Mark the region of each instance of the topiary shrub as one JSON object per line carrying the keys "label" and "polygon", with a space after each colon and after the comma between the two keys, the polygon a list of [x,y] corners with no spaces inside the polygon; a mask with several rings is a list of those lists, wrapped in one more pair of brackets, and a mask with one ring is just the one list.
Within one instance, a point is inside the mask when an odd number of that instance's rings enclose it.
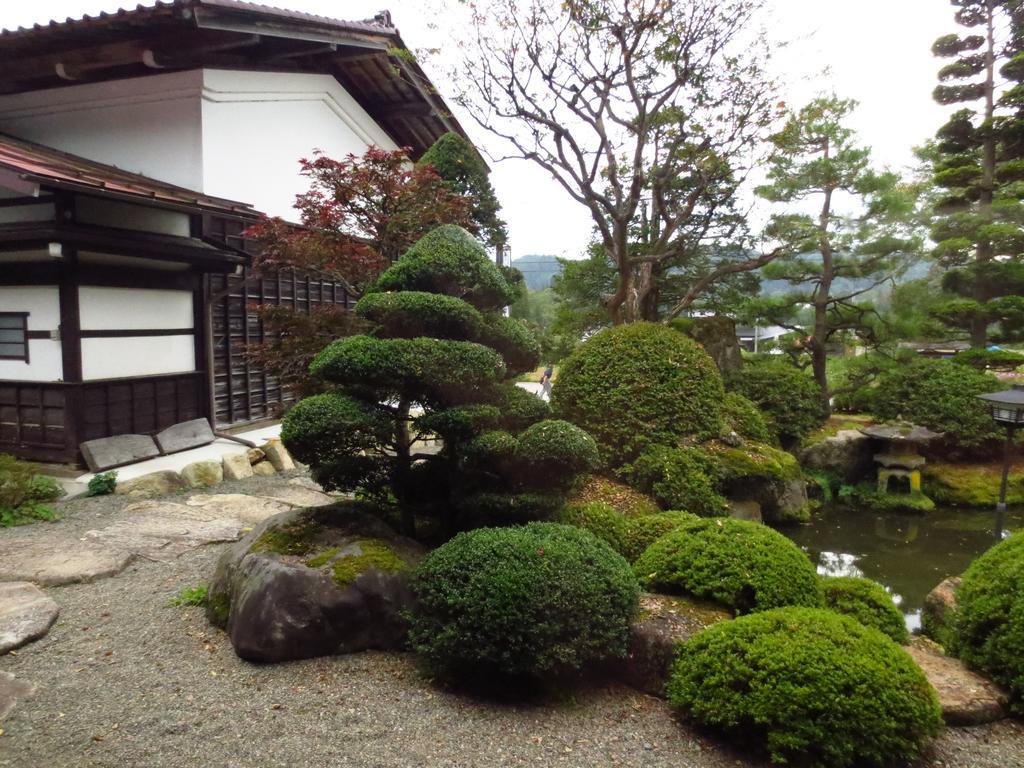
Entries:
{"label": "topiary shrub", "polygon": [[905,644],[909,642],[909,636],[903,616],[882,585],[870,579],[857,577],[822,578],[822,587],[825,606],[839,613],[850,616],[865,626],[876,628],[898,643]]}
{"label": "topiary shrub", "polygon": [[849,766],[889,766],[917,759],[928,740],[939,732],[943,721],[937,698],[926,678],[907,653],[881,633],[831,611],[805,608],[782,608],[715,624],[681,645],[667,687],[668,701],[693,721],[721,732],[729,739],[766,753],[773,762],[820,768],[845,768]]}
{"label": "topiary shrub", "polygon": [[956,593],[957,608],[951,639],[951,650],[967,664],[983,671],[1008,690],[1011,697],[1011,709],[1018,714],[1024,713],[1024,535],[1018,533],[999,543],[973,562],[964,574]]}
{"label": "topiary shrub", "polygon": [[769,416],[784,446],[792,445],[824,422],[824,416],[821,412],[820,394],[814,381],[809,375],[786,363],[774,360],[747,361],[741,370],[729,376],[727,383],[729,389],[747,398]]}
{"label": "topiary shrub", "polygon": [[723,417],[726,428],[749,440],[772,445],[778,443],[778,435],[773,422],[758,407],[753,401],[736,392],[726,392],[723,401]]}
{"label": "topiary shrub", "polygon": [[954,452],[992,448],[1003,438],[1003,432],[990,417],[986,405],[975,396],[1000,390],[1004,388],[996,378],[966,365],[959,365],[947,360],[916,359],[886,372],[880,377],[872,398],[873,415],[882,420],[903,419],[944,434],[944,444]]}
{"label": "topiary shrub", "polygon": [[640,517],[628,519],[619,552],[630,562],[634,562],[655,541],[675,528],[699,520],[697,516],[687,512],[677,511],[667,511]]}
{"label": "topiary shrub", "polygon": [[650,495],[662,508],[684,510],[702,516],[714,516],[726,514],[727,500],[718,491],[718,467],[714,459],[701,449],[692,447],[674,448],[655,446],[648,450],[635,461],[621,470],[621,474],[628,479],[633,486]]}
{"label": "topiary shrub", "polygon": [[659,513],[660,509],[653,499],[623,483],[618,482],[602,475],[588,474],[577,477],[569,498],[569,503],[580,504],[599,502],[609,505],[627,517],[638,517]]}
{"label": "topiary shrub", "polygon": [[693,596],[714,600],[740,614],[792,605],[817,607],[821,605],[821,592],[815,568],[804,552],[785,536],[761,524],[727,518],[698,520],[680,525],[651,544],[635,563],[634,570],[645,590]]}
{"label": "topiary shrub", "polygon": [[712,360],[696,342],[665,326],[649,323],[631,323],[602,330],[579,346],[562,364],[552,392],[552,405],[556,415],[582,427],[596,439],[608,464],[614,468],[635,459],[648,448],[655,445],[676,446],[684,436],[702,439],[716,436],[720,433],[723,392],[721,378]]}
{"label": "topiary shrub", "polygon": [[552,523],[532,523],[521,527],[479,529],[458,535],[428,555],[415,573],[412,586],[418,601],[409,638],[414,649],[422,654],[431,669],[447,678],[462,681],[483,681],[494,675],[529,678],[579,670],[591,663],[626,654],[630,623],[638,609],[639,587],[625,560],[594,535],[579,528]]}
{"label": "topiary shrub", "polygon": [[630,521],[611,506],[598,502],[582,504],[568,504],[558,512],[557,522],[578,527],[590,532],[609,545],[612,549],[630,559],[623,551],[628,534]]}
{"label": "topiary shrub", "polygon": [[562,420],[547,420],[536,423],[524,430],[519,437],[516,457],[524,477],[537,487],[567,487],[578,473],[596,470],[599,463],[598,445],[591,436],[574,425]]}
{"label": "topiary shrub", "polygon": [[1006,350],[992,350],[980,348],[970,348],[957,353],[951,360],[955,364],[968,365],[979,370],[990,369],[1004,371],[1012,371],[1024,364],[1024,355],[1019,353]]}

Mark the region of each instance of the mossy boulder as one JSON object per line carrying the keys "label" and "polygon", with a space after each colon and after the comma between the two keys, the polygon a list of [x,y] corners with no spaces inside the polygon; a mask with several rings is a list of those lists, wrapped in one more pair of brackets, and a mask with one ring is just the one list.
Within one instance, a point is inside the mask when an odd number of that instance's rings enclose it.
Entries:
{"label": "mossy boulder", "polygon": [[[929,463],[922,468],[922,491],[938,504],[962,507],[994,507],[998,500],[1002,469],[999,463],[979,464]],[[1010,505],[1024,505],[1024,466],[1018,464],[1012,467],[1008,480],[1006,502]]]}
{"label": "mossy boulder", "polygon": [[349,503],[286,512],[269,518],[222,555],[210,587],[207,614],[210,621],[226,630],[237,654],[248,661],[275,662],[371,649],[391,650],[404,648],[408,629],[407,617],[413,602],[408,573],[422,557],[422,549],[414,541],[398,536],[378,517],[357,503]]}
{"label": "mossy boulder", "polygon": [[781,525],[806,522],[810,519],[811,509],[807,494],[807,487],[799,463],[792,454],[767,444],[746,440],[734,447],[718,441],[707,444],[707,450],[717,464],[722,492],[731,500],[740,502],[753,501],[759,504],[763,518],[767,522]]}

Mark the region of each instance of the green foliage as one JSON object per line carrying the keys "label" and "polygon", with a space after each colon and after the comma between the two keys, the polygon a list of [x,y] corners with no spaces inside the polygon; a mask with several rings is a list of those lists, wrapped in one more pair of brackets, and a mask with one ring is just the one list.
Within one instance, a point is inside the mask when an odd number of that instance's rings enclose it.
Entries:
{"label": "green foliage", "polygon": [[487,317],[482,326],[479,341],[499,352],[504,360],[509,378],[533,370],[540,364],[541,344],[537,337],[523,321],[498,315]]}
{"label": "green foliage", "polygon": [[789,453],[765,444],[750,442],[744,442],[741,447],[715,444],[712,454],[718,466],[718,471],[723,480],[728,483],[755,477],[778,481],[789,481],[801,478],[801,469],[795,457]]}
{"label": "green foliage", "polygon": [[538,520],[550,519],[562,504],[562,498],[555,493],[521,492],[503,489],[499,491],[475,491],[455,498],[452,503],[461,516],[464,527],[507,525],[516,525]]}
{"label": "green foliage", "polygon": [[104,472],[95,474],[89,481],[85,495],[90,497],[95,496],[112,494],[115,491],[117,483],[117,471],[113,471]]}
{"label": "green foliage", "polygon": [[952,651],[970,666],[983,671],[1010,692],[1012,710],[1019,714],[1024,713],[1024,535],[1017,533],[995,546],[973,562],[964,574],[957,590],[957,607],[952,636]]}
{"label": "green foliage", "polygon": [[333,548],[308,559],[304,562],[308,567],[319,568],[328,565],[334,583],[340,587],[345,587],[355,582],[358,577],[366,571],[373,570],[388,574],[406,572],[410,565],[396,553],[387,541],[376,539],[366,539],[354,542],[359,551],[349,551],[351,547],[346,547],[344,551],[338,548]]}
{"label": "green foliage", "polygon": [[739,393],[730,391],[726,392],[723,402],[723,418],[726,428],[750,440],[771,445],[777,443],[778,439],[773,423],[760,410],[754,402]]}
{"label": "green foliage", "polygon": [[656,446],[649,449],[635,461],[622,469],[622,473],[633,486],[652,496],[662,508],[683,510],[702,516],[715,516],[725,514],[727,507],[726,499],[719,493],[718,465],[706,451],[696,447],[676,448]]}
{"label": "green foliage", "polygon": [[797,441],[824,422],[825,418],[821,410],[818,390],[813,380],[799,369],[780,361],[769,360],[765,361],[748,361],[740,371],[728,377],[727,384],[729,389],[749,399],[771,419],[784,445],[790,444]]}
{"label": "green foliage", "polygon": [[896,642],[902,644],[909,643],[909,635],[902,615],[890,596],[882,585],[869,579],[857,577],[822,578],[822,584],[825,607],[853,618],[865,626],[876,628]]}
{"label": "green foliage", "polygon": [[592,502],[584,504],[568,504],[560,510],[557,516],[557,522],[587,530],[606,543],[614,550],[630,559],[624,552],[629,520],[611,506],[600,502]]}
{"label": "green foliage", "polygon": [[169,601],[169,605],[174,607],[187,606],[205,607],[208,603],[208,585],[203,584],[193,587],[188,587],[184,588],[174,597]]}
{"label": "green foliage", "polygon": [[464,405],[427,413],[416,419],[415,424],[418,431],[438,435],[454,442],[464,441],[483,431],[496,428],[502,420],[502,412],[498,407],[491,405]]}
{"label": "green foliage", "polygon": [[31,523],[36,521],[57,519],[56,513],[48,504],[64,495],[64,491],[54,479],[39,474],[36,466],[5,454],[0,454],[0,527],[9,527]]}
{"label": "green foliage", "polygon": [[699,519],[696,515],[686,512],[672,510],[628,519],[620,552],[628,561],[633,562],[642,555],[651,544],[675,528],[689,524]]}
{"label": "green foliage", "polygon": [[432,230],[413,245],[367,289],[367,293],[394,291],[419,291],[459,297],[481,310],[497,310],[514,302],[519,296],[519,287],[510,285],[503,274],[488,256],[481,245],[465,229],[452,225],[445,225]]}
{"label": "green foliage", "polygon": [[[940,504],[952,506],[974,508],[993,508],[998,501],[1001,478],[1001,467],[990,464],[965,464],[930,462],[922,469],[922,480],[923,492]],[[1008,477],[1006,503],[1012,506],[1024,505],[1024,473],[1017,467],[1012,467]]]}
{"label": "green foliage", "polygon": [[627,517],[640,517],[658,513],[660,509],[653,499],[624,484],[601,475],[581,475],[576,481],[570,497],[570,502],[583,504],[597,502],[609,505]]}
{"label": "green foliage", "polygon": [[354,308],[356,314],[378,326],[380,334],[388,338],[414,338],[423,336],[440,339],[476,339],[483,329],[484,319],[480,312],[460,298],[440,294],[415,291],[370,293],[361,298]]}
{"label": "green foliage", "polygon": [[489,679],[492,675],[535,678],[553,673],[575,671],[602,659],[625,656],[630,624],[638,609],[639,587],[625,560],[591,533],[571,526],[549,523],[532,523],[526,526],[502,529],[486,528],[460,534],[427,556],[414,575],[413,588],[418,600],[410,634],[411,644],[437,673],[459,680]]}
{"label": "green foliage", "polygon": [[1003,371],[1013,370],[1024,364],[1024,355],[1015,352],[1004,350],[993,350],[973,348],[959,352],[952,358],[952,362],[959,364],[968,365],[980,370],[993,369]]}
{"label": "green foliage", "polygon": [[881,633],[830,611],[810,608],[782,608],[716,624],[680,646],[667,688],[669,702],[691,720],[722,732],[727,738],[766,753],[773,762],[820,768],[846,768],[854,766],[888,766],[916,760],[929,738],[938,734],[942,725],[941,711],[934,690],[908,654]]}
{"label": "green foliage", "polygon": [[845,489],[843,496],[844,503],[858,509],[882,513],[925,513],[933,511],[935,507],[934,501],[922,493],[889,493],[880,491],[874,483],[865,482]]}
{"label": "green foliage", "polygon": [[699,520],[679,526],[653,543],[636,561],[634,570],[645,589],[710,599],[740,614],[792,605],[817,607],[821,605],[820,587],[815,569],[805,553],[785,536],[760,524],[727,518]]}
{"label": "green foliage", "polygon": [[944,442],[954,449],[970,450],[988,447],[1003,436],[989,415],[986,406],[975,396],[1003,389],[1001,383],[990,375],[976,371],[969,366],[959,365],[947,360],[915,359],[891,370],[881,376],[872,398],[873,415],[882,420],[903,419],[945,434]]}
{"label": "green foliage", "polygon": [[516,452],[516,457],[524,475],[536,486],[547,487],[566,487],[577,474],[595,470],[599,464],[598,446],[590,435],[569,422],[558,420],[546,420],[530,426],[520,435]]}
{"label": "green foliage", "polygon": [[285,525],[268,529],[251,544],[249,552],[269,552],[282,555],[297,556],[303,556],[309,554],[320,531],[319,527],[311,521],[298,521]]}
{"label": "green foliage", "polygon": [[634,459],[651,445],[676,445],[684,437],[706,438],[719,435],[721,427],[721,406],[724,394],[720,375],[710,357],[692,340],[665,326],[646,323],[632,323],[603,330],[585,342],[565,360],[553,387],[552,402],[556,415],[580,426],[597,440],[605,460],[612,466],[619,466]]}

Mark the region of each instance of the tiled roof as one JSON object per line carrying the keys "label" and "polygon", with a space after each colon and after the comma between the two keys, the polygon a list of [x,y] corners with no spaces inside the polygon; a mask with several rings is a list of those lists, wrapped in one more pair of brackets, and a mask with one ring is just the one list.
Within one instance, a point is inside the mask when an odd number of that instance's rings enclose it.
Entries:
{"label": "tiled roof", "polygon": [[211,196],[67,153],[8,135],[0,134],[0,167],[14,172],[23,179],[45,187],[66,188],[105,195],[124,196],[164,206],[182,207],[206,211],[254,216],[258,213],[248,204]]}

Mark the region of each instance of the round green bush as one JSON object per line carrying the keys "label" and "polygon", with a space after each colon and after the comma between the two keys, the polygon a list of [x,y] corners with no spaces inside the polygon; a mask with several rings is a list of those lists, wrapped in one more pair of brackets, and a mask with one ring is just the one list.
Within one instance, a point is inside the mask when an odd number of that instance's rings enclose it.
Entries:
{"label": "round green bush", "polygon": [[672,448],[661,446],[652,446],[635,461],[621,470],[622,475],[635,487],[652,496],[662,508],[684,510],[702,516],[716,516],[724,514],[727,508],[727,500],[718,491],[719,480],[717,462],[706,452],[696,447]]}
{"label": "round green bush", "polygon": [[488,393],[487,402],[498,408],[501,414],[500,423],[502,428],[515,432],[521,431],[532,424],[551,418],[551,409],[548,403],[527,390],[513,384],[503,384],[492,388]]}
{"label": "round green bush", "polygon": [[576,478],[569,499],[570,503],[584,503],[599,502],[609,505],[626,517],[640,517],[658,513],[660,509],[653,499],[625,484],[597,474],[585,474]]}
{"label": "round green bush", "polygon": [[497,315],[487,317],[482,326],[479,341],[496,350],[501,354],[505,362],[508,377],[535,370],[540,363],[541,345],[537,337],[527,324],[517,319]]}
{"label": "round green bush", "polygon": [[435,434],[452,441],[464,440],[486,430],[496,429],[501,419],[501,412],[497,407],[490,405],[464,405],[427,413],[417,418],[415,422],[417,431]]}
{"label": "round green bush", "polygon": [[972,563],[963,576],[957,591],[957,606],[952,635],[952,651],[970,666],[982,670],[1010,692],[1012,710],[1019,714],[1024,713],[1024,534],[1017,533],[992,548]]}
{"label": "round green bush", "polygon": [[411,582],[417,599],[410,635],[412,645],[436,672],[453,679],[479,680],[491,675],[533,678],[548,674],[579,670],[592,662],[626,655],[630,623],[638,610],[639,588],[627,562],[593,534],[575,527],[553,523],[534,523],[514,528],[484,528],[458,535],[425,558]]}
{"label": "round green bush", "polygon": [[789,364],[774,360],[746,362],[741,370],[729,376],[727,384],[729,389],[749,399],[770,418],[782,442],[787,445],[799,440],[823,422],[819,391],[814,381],[809,375]]}
{"label": "round green bush", "polygon": [[881,584],[867,578],[855,577],[823,578],[822,585],[825,606],[836,612],[849,616],[866,626],[876,628],[898,643],[905,644],[909,641],[909,635],[902,615],[890,596]]}
{"label": "round green bush", "polygon": [[881,376],[872,396],[873,415],[883,420],[903,419],[944,434],[944,442],[953,449],[972,449],[992,446],[1003,438],[1003,431],[992,420],[984,403],[977,399],[977,395],[998,391],[1005,388],[996,378],[966,365],[959,365],[947,360],[922,359],[909,361],[888,371]]}
{"label": "round green bush", "polygon": [[567,487],[578,473],[594,470],[600,462],[597,445],[592,437],[574,425],[562,420],[545,420],[532,425],[520,434],[516,454],[519,465],[534,487]]}
{"label": "round green bush", "polygon": [[943,721],[937,698],[923,673],[903,649],[880,632],[831,611],[809,608],[782,608],[716,624],[681,645],[666,689],[670,703],[693,721],[722,732],[729,739],[766,753],[773,762],[820,768],[845,768],[849,766],[889,766],[917,759],[928,740],[939,732]]}
{"label": "round green bush", "polygon": [[722,381],[714,362],[695,341],[665,326],[651,323],[633,323],[602,330],[579,346],[563,363],[552,390],[552,404],[556,415],[581,427],[595,437],[609,466],[617,466],[634,459],[651,445],[677,445],[683,437],[707,438],[717,436],[721,430]]}
{"label": "round green bush", "polygon": [[700,520],[697,516],[687,512],[677,511],[667,511],[628,519],[624,536],[618,550],[625,558],[631,562],[635,561],[655,541],[676,528]]}
{"label": "round green bush", "polygon": [[432,230],[414,244],[372,284],[366,290],[366,294],[394,291],[419,291],[460,297],[481,310],[499,309],[512,303],[518,296],[518,287],[511,284],[489,257],[481,244],[467,231],[456,225],[443,225]]}
{"label": "round green bush", "polygon": [[462,524],[465,529],[487,526],[498,526],[517,525],[534,521],[551,519],[563,503],[563,498],[556,493],[518,492],[505,490],[500,492],[473,492],[457,497],[454,502],[456,510],[461,514]]}
{"label": "round green bush", "polygon": [[723,402],[723,417],[727,428],[747,439],[771,445],[777,443],[778,437],[773,423],[758,407],[755,403],[746,397],[736,392],[726,392]]}
{"label": "round green bush", "polygon": [[484,319],[480,312],[462,299],[441,294],[413,291],[369,293],[361,298],[354,307],[355,314],[378,325],[377,335],[387,338],[405,338],[426,337],[457,340],[476,339],[484,325]]}
{"label": "round green bush", "polygon": [[627,518],[611,506],[600,502],[592,502],[581,504],[568,504],[561,509],[557,516],[557,522],[578,527],[590,532],[605,542],[614,550],[629,559],[623,552],[629,528]]}
{"label": "round green bush", "polygon": [[371,449],[388,437],[392,426],[384,416],[360,402],[341,394],[325,393],[303,399],[288,411],[282,426],[281,438],[290,453],[301,462],[310,465],[316,465],[333,460],[339,456]]}
{"label": "round green bush", "polygon": [[716,518],[684,523],[655,541],[636,561],[634,570],[644,588],[651,591],[694,596],[713,600],[741,614],[787,606],[819,607],[821,603],[820,584],[814,567],[804,552],[785,536],[761,524],[727,518]]}
{"label": "round green bush", "polygon": [[483,470],[488,470],[502,476],[510,476],[517,472],[516,456],[518,448],[518,439],[508,432],[501,430],[495,430],[482,433],[468,442],[462,449],[463,464],[467,467]]}

